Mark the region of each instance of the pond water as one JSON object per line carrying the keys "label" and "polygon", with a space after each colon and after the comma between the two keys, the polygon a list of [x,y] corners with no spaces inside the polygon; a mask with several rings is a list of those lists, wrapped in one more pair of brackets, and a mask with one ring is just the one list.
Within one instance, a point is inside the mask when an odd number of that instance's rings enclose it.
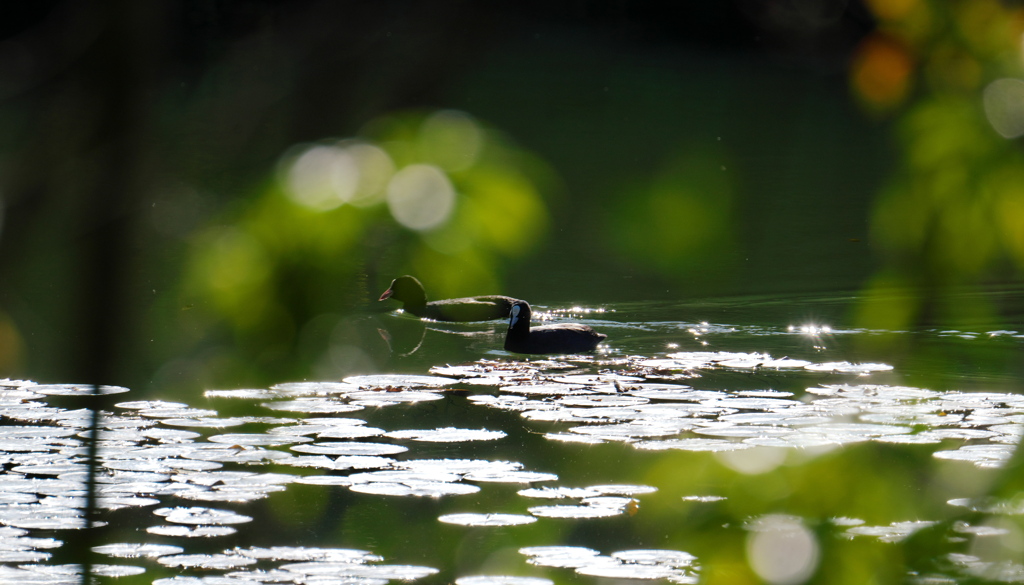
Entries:
{"label": "pond water", "polygon": [[[942,582],[1020,579],[1024,507],[1012,482],[1023,475],[1014,450],[1024,431],[1024,325],[1019,311],[1002,321],[900,331],[858,329],[846,325],[853,297],[734,299],[683,304],[656,302],[577,307],[535,305],[535,320],[581,321],[609,335],[596,353],[572,356],[520,356],[501,351],[504,323],[441,324],[392,313],[354,317],[348,326],[371,332],[373,342],[345,349],[379,357],[384,370],[336,379],[285,380],[266,388],[212,388],[187,403],[109,387],[97,398],[89,387],[0,381],[0,581],[68,584],[80,580],[81,544],[90,547],[90,572],[127,584],[320,583],[382,584],[393,580],[466,585],[640,582]],[[91,401],[101,403],[96,489],[100,526],[85,530]],[[989,293],[1012,306],[1021,290]]]}

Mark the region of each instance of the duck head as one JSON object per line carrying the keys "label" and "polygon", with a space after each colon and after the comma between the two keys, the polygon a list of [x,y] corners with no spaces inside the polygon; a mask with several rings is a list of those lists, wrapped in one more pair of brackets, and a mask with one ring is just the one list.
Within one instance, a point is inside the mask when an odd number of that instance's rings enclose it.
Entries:
{"label": "duck head", "polygon": [[531,316],[531,310],[529,304],[525,301],[517,301],[512,306],[510,311],[509,326],[509,330],[528,330]]}
{"label": "duck head", "polygon": [[389,288],[380,296],[379,302],[390,298],[413,305],[424,305],[426,302],[426,296],[422,285],[414,276],[404,275],[393,280]]}

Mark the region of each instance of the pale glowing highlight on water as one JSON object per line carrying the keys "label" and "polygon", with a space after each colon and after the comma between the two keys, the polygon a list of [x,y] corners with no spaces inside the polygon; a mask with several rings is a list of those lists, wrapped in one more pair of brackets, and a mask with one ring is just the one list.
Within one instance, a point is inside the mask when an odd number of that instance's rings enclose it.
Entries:
{"label": "pale glowing highlight on water", "polygon": [[756,475],[773,471],[785,461],[787,453],[786,449],[774,447],[760,447],[746,450],[722,451],[715,454],[719,461],[731,469],[747,475]]}
{"label": "pale glowing highlight on water", "polygon": [[746,549],[751,568],[765,581],[779,585],[793,585],[807,581],[817,568],[819,557],[819,546],[813,533],[805,526],[799,518],[781,515],[769,515],[760,518],[750,524]]}
{"label": "pale glowing highlight on water", "polygon": [[819,325],[811,323],[797,326],[791,325],[787,326],[787,331],[791,333],[798,333],[810,336],[814,336],[827,335],[832,333],[832,328],[828,325]]}

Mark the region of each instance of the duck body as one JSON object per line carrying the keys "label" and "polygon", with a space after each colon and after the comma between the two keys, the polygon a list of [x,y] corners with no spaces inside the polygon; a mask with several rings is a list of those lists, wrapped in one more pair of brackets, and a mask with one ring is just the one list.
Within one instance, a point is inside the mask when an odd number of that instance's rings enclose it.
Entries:
{"label": "duck body", "polygon": [[504,349],[511,352],[529,354],[558,354],[579,353],[591,351],[608,336],[598,332],[586,325],[574,323],[557,324],[534,327],[530,327],[531,309],[527,301],[515,301],[511,307],[509,319],[509,327],[505,338]]}
{"label": "duck body", "polygon": [[393,299],[403,303],[403,310],[418,317],[440,321],[483,321],[508,318],[512,306],[518,299],[500,295],[489,295],[440,300],[427,302],[423,286],[416,278],[406,275],[393,280],[390,287],[382,294],[378,301]]}

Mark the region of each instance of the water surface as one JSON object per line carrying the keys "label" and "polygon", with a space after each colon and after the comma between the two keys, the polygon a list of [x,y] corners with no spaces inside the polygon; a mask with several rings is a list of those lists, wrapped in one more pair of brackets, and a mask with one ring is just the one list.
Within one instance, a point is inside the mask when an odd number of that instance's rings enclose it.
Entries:
{"label": "water surface", "polygon": [[[338,339],[334,352],[372,356],[379,368],[335,379],[283,380],[266,388],[208,388],[203,396],[183,402],[108,389],[100,439],[98,490],[103,528],[95,530],[93,571],[129,583],[384,583],[388,581],[531,584],[641,579],[656,582],[730,581],[737,575],[776,582],[835,581],[840,566],[850,582],[1007,576],[1021,569],[1014,557],[1021,532],[1019,498],[998,488],[1008,469],[1020,473],[1013,452],[1024,430],[1021,360],[1024,331],[1019,319],[894,331],[850,326],[851,296],[731,299],[683,303],[651,302],[572,307],[535,305],[538,320],[586,322],[610,337],[596,353],[579,356],[517,356],[501,350],[504,323],[440,324],[391,313],[355,317],[344,325],[369,334]],[[0,479],[3,579],[50,583],[76,582],[78,570],[65,542],[83,533],[89,400],[67,401],[88,388],[9,381],[1,387],[4,472]],[[930,531],[939,534],[928,548],[910,544]],[[1000,291],[1010,303],[1018,291]]]}

